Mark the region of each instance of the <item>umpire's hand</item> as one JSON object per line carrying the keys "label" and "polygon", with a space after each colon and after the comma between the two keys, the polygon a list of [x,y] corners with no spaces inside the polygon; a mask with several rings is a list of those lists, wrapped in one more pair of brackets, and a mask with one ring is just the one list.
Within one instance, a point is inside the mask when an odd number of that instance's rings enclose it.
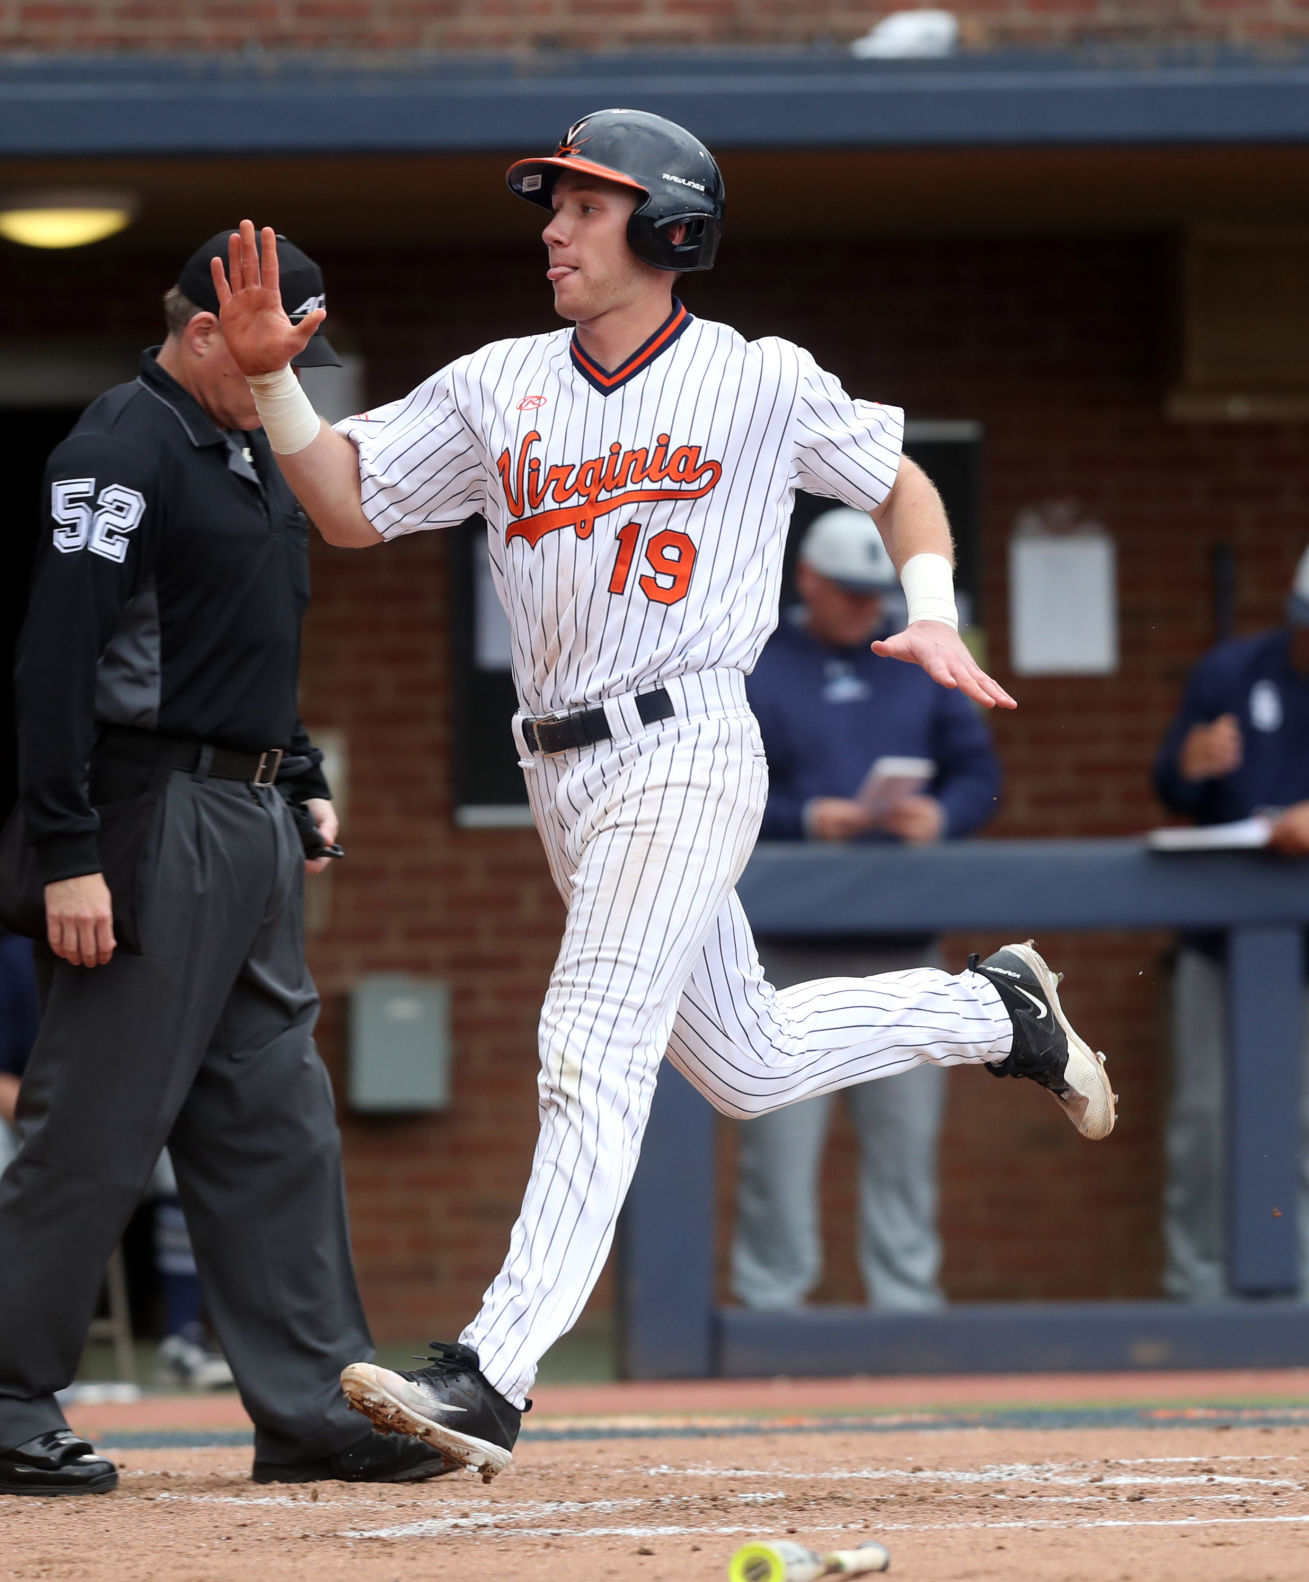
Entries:
{"label": "umpire's hand", "polygon": [[[323,798],[311,798],[306,800],[305,805],[314,821],[325,846],[332,846],[336,843],[339,832],[339,823],[335,809],[331,801]],[[305,861],[306,874],[317,874],[329,867],[332,859],[329,855]]]}
{"label": "umpire's hand", "polygon": [[91,967],[106,964],[112,959],[116,944],[113,928],[111,896],[103,874],[93,873],[50,883],[45,886],[45,899],[48,942],[53,953],[74,965]]}

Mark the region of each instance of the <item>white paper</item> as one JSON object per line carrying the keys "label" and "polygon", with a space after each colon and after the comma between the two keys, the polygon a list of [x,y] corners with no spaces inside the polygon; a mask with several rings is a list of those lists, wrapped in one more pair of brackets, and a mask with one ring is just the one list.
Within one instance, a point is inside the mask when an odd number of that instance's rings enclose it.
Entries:
{"label": "white paper", "polygon": [[1019,675],[1098,675],[1114,673],[1118,664],[1115,546],[1107,534],[1085,531],[1062,534],[1011,538],[1010,547],[1011,664]]}
{"label": "white paper", "polygon": [[1154,850],[1181,852],[1188,851],[1258,849],[1269,845],[1272,825],[1263,815],[1255,815],[1239,821],[1198,827],[1159,828],[1146,835],[1146,844]]}
{"label": "white paper", "polygon": [[875,761],[862,782],[855,799],[873,816],[881,817],[908,798],[921,792],[934,776],[937,767],[931,759],[903,756],[883,756]]}

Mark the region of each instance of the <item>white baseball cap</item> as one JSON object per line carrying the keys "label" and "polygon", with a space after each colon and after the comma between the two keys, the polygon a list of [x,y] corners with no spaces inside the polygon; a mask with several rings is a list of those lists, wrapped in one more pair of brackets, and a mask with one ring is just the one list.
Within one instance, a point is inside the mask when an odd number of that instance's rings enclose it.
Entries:
{"label": "white baseball cap", "polygon": [[1307,548],[1299,559],[1286,603],[1286,618],[1292,625],[1309,626],[1309,548]]}
{"label": "white baseball cap", "polygon": [[875,524],[866,512],[851,507],[838,507],[823,512],[811,522],[800,549],[799,558],[814,571],[850,592],[869,595],[885,593],[898,587],[897,573]]}

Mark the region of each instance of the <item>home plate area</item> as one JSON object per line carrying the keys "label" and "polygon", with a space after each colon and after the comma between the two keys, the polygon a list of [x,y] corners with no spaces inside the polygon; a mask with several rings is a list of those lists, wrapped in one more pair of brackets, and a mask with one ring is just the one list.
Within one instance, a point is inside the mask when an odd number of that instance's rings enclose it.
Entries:
{"label": "home plate area", "polygon": [[825,1553],[874,1539],[888,1547],[893,1576],[925,1582],[1001,1579],[1233,1582],[1304,1578],[1309,1521],[1309,1407],[1287,1400],[1276,1405],[1234,1404],[800,1413],[778,1418],[707,1412],[529,1419],[512,1468],[489,1486],[466,1472],[419,1485],[252,1485],[246,1434],[208,1430],[100,1433],[99,1443],[121,1466],[121,1488],[108,1496],[58,1500],[0,1499],[0,1576],[93,1582],[282,1582],[386,1582],[428,1578],[459,1582],[494,1574],[518,1578],[725,1579],[732,1553],[750,1540],[784,1538]]}

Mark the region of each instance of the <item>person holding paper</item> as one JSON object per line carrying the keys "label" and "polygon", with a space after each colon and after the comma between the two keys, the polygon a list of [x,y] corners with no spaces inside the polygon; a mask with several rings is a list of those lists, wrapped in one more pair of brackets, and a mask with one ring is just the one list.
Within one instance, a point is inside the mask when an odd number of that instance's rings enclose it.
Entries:
{"label": "person holding paper", "polygon": [[[1262,812],[1269,821],[1269,845],[1286,856],[1309,856],[1309,548],[1300,559],[1286,607],[1285,626],[1218,645],[1200,659],[1189,676],[1181,705],[1165,736],[1154,769],[1154,788],[1163,805],[1203,826],[1227,825]],[[1196,1302],[1224,1300],[1230,1295],[1226,1279],[1223,1224],[1225,1001],[1223,935],[1190,933],[1180,940],[1174,980],[1174,1083],[1166,1132],[1165,1241],[1164,1290],[1175,1299]],[[1301,1294],[1309,1297],[1309,1174],[1303,1166],[1299,1211]],[[1304,1049],[1306,1106],[1304,1132],[1309,1141],[1309,1030]]]}
{"label": "person holding paper", "polygon": [[[924,684],[914,669],[870,652],[869,641],[886,627],[887,602],[897,589],[894,567],[868,514],[839,507],[820,514],[804,537],[795,572],[800,601],[767,644],[746,689],[762,733],[771,778],[760,838],[834,841],[895,839],[918,845],[969,834],[996,808],[1001,776],[987,727],[963,694]],[[859,1263],[869,1301],[882,1308],[909,1310],[940,1306],[940,1242],[936,1225],[936,1153],[945,1100],[945,1071],[921,1066],[899,1075],[845,1090],[859,1141]],[[824,1095],[740,1124],[737,1223],[732,1252],[733,1293],[749,1308],[782,1309],[799,1306],[817,1283],[821,1262],[817,1188],[832,1099]],[[756,940],[766,974],[779,989],[818,976],[860,976],[940,964],[934,939],[889,934],[836,941]]]}

